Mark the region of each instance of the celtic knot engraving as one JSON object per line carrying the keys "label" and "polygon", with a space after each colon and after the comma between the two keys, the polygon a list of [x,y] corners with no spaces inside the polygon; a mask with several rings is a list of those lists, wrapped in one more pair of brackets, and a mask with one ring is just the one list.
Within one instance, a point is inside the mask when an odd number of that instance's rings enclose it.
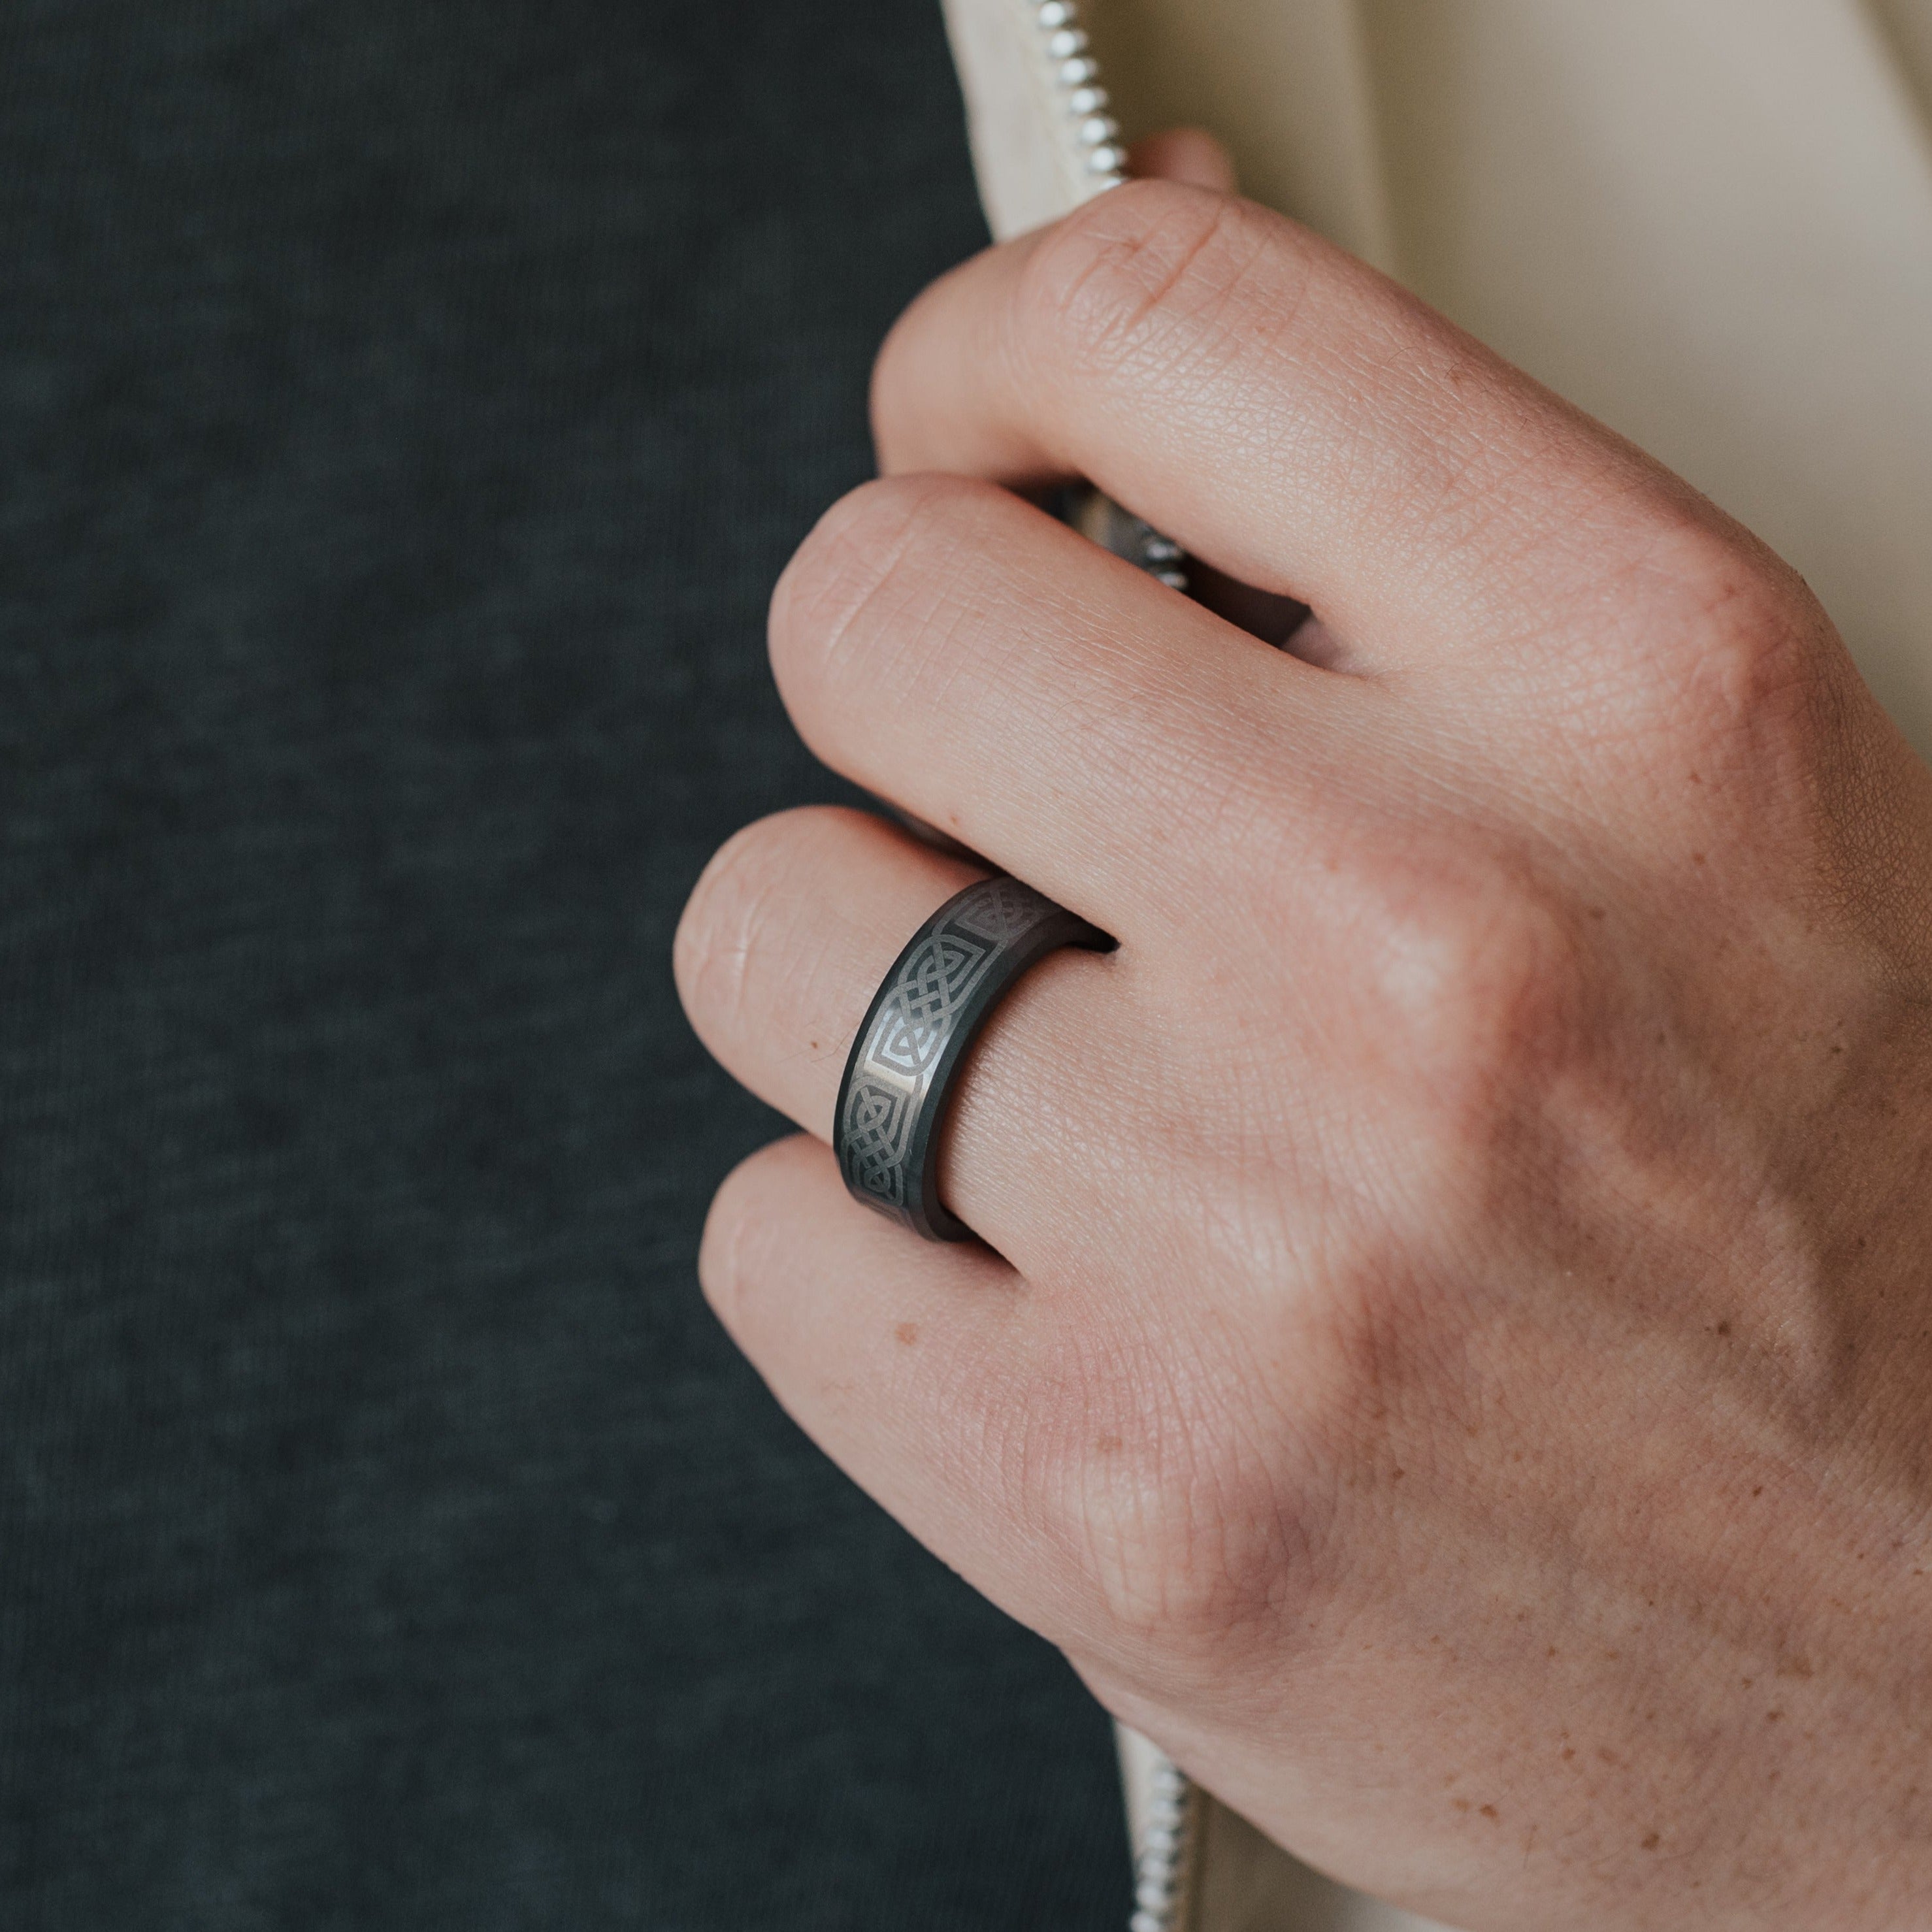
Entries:
{"label": "celtic knot engraving", "polygon": [[967,890],[910,946],[880,994],[848,1075],[839,1125],[840,1157],[853,1188],[876,1206],[904,1220],[910,1216],[913,1143],[935,1070],[975,993],[1012,945],[1058,909],[1040,894],[1010,878],[994,878]]}
{"label": "celtic knot engraving", "polygon": [[904,1149],[911,1110],[906,1095],[869,1082],[855,1082],[848,1098],[845,1120],[844,1154],[850,1172],[868,1194],[902,1208],[905,1204]]}
{"label": "celtic knot engraving", "polygon": [[988,954],[988,946],[965,940],[956,933],[942,932],[925,940],[902,968],[876,1023],[873,1052],[882,1062],[908,1074],[916,1074],[928,1065],[944,1042],[956,1007],[977,977],[976,970]]}
{"label": "celtic knot engraving", "polygon": [[1030,889],[1008,878],[996,878],[983,882],[970,904],[963,904],[954,914],[951,923],[997,942],[1012,938],[1036,923],[1048,902]]}

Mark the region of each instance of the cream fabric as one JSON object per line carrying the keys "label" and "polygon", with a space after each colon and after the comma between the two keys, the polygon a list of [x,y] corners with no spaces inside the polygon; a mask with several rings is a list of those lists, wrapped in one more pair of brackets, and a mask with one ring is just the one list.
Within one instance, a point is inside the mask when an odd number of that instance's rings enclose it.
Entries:
{"label": "cream fabric", "polygon": [[[1804,574],[1839,624],[1868,680],[1922,755],[1932,756],[1932,0],[1083,0],[1081,11],[1128,138],[1184,121],[1210,128],[1234,150],[1246,191],[1310,224],[1390,272],[1514,361],[1665,460],[1762,536]],[[944,0],[964,83],[981,183],[997,232],[1011,233],[1062,212],[1087,190],[1066,171],[1066,133],[1048,94],[1014,88],[1038,37],[1026,0]],[[1211,1829],[1196,1932],[1390,1932],[1420,1924],[1305,1874],[1223,1813]]]}

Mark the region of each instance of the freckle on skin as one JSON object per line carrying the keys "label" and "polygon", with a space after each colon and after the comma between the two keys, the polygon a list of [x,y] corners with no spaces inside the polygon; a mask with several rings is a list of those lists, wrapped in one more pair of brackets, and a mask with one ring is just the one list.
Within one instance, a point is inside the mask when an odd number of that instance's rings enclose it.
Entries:
{"label": "freckle on skin", "polygon": [[1499,1816],[1497,1810],[1493,1805],[1484,1804],[1480,1808],[1480,1815],[1494,1821]]}
{"label": "freckle on skin", "polygon": [[1762,1485],[1753,1487],[1752,1494],[1754,1498],[1761,1496],[1762,1492]]}
{"label": "freckle on skin", "polygon": [[1547,1653],[1548,1658],[1553,1659],[1558,1657],[1558,1652],[1557,1647],[1552,1646],[1548,1648]]}
{"label": "freckle on skin", "polygon": [[916,1324],[908,1322],[899,1324],[895,1330],[897,1340],[902,1345],[910,1346],[917,1342],[919,1332]]}
{"label": "freckle on skin", "polygon": [[1658,1832],[1652,1831],[1646,1834],[1642,1842],[1642,1849],[1647,1850],[1656,1850],[1660,1842],[1660,1837]]}
{"label": "freckle on skin", "polygon": [[1562,1757],[1565,1761],[1573,1760],[1576,1755],[1574,1748],[1567,1748],[1562,1752]]}
{"label": "freckle on skin", "polygon": [[1616,1766],[1618,1761],[1614,1753],[1607,1748],[1600,1747],[1598,1751],[1598,1758],[1607,1765]]}
{"label": "freckle on skin", "polygon": [[1781,1720],[1784,1714],[1780,1710],[1772,1710],[1766,1713],[1766,1722],[1774,1723]]}

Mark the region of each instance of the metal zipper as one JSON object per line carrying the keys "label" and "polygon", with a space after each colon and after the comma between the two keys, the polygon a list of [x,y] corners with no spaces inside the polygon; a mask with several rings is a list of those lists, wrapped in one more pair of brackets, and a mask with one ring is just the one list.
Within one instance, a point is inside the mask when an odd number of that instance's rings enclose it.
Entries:
{"label": "metal zipper", "polygon": [[1135,1906],[1128,1932],[1192,1932],[1191,1904],[1196,1887],[1202,1796],[1172,1760],[1157,1751],[1148,1786],[1146,1817],[1135,1858]]}
{"label": "metal zipper", "polygon": [[1108,112],[1108,92],[1099,83],[1099,68],[1089,50],[1088,37],[1079,25],[1075,0],[1034,0],[1032,8],[1044,57],[1050,64],[1049,87],[1058,98],[1066,125],[1087,175],[1092,178],[1094,190],[1118,184],[1124,177],[1126,154],[1118,143],[1120,127]]}

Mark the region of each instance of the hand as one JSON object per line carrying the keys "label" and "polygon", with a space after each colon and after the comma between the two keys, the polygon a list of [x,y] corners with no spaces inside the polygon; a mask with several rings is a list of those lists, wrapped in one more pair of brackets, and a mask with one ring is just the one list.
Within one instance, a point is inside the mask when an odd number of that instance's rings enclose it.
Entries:
{"label": "hand", "polygon": [[[1198,189],[1142,182],[956,272],[915,304],[883,352],[874,397],[884,479],[836,506],[788,569],[772,610],[776,674],[801,732],[828,762],[1118,935],[1115,955],[1058,954],[1028,976],[982,1037],[952,1114],[944,1192],[988,1247],[928,1248],[849,1201],[824,1142],[853,1029],[902,941],[971,871],[858,814],[801,812],[752,826],[712,862],[686,912],[676,964],[693,1022],[729,1069],[808,1130],[742,1166],[715,1204],[700,1270],[719,1315],[793,1414],[860,1484],[995,1601],[1062,1646],[1102,1700],[1273,1836],[1341,1879],[1468,1928],[1902,1928],[1932,1919],[1932,780],[1878,711],[1803,583],[1706,501],[1364,267],[1263,210]],[[1294,657],[1272,651],[1076,537],[1004,488],[1081,473],[1218,566],[1316,610]]]}

